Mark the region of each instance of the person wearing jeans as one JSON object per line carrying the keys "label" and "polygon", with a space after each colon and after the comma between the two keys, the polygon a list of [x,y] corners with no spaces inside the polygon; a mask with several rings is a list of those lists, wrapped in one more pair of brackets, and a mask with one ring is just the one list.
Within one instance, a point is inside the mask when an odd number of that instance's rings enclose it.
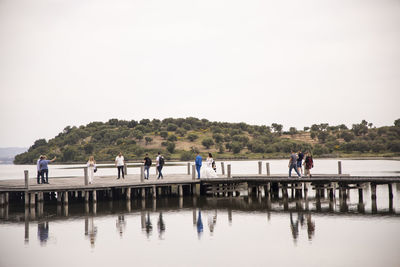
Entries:
{"label": "person wearing jeans", "polygon": [[39,162],[40,169],[41,175],[42,184],[48,184],[48,163],[54,162],[56,159],[56,157],[55,157],[51,160],[47,160],[47,157],[45,156],[41,156],[41,158]]}
{"label": "person wearing jeans", "polygon": [[198,152],[197,155],[195,159],[195,164],[198,175],[198,179],[200,179],[200,172],[202,165],[202,158]]}
{"label": "person wearing jeans", "polygon": [[288,165],[289,169],[289,177],[291,177],[292,168],[293,169],[294,169],[300,179],[301,175],[298,170],[297,167],[297,155],[292,151],[290,156],[289,167]]}
{"label": "person wearing jeans", "polygon": [[122,154],[122,153],[121,151],[117,157],[116,156],[115,163],[118,169],[118,178],[116,179],[120,179],[120,175],[122,171],[122,177],[124,180],[124,165],[125,163],[124,158]]}
{"label": "person wearing jeans", "polygon": [[161,173],[164,163],[164,159],[161,154],[162,153],[158,152],[158,155],[156,159],[158,174],[157,180],[158,179],[163,179],[163,178],[162,171]]}
{"label": "person wearing jeans", "polygon": [[[146,155],[143,161],[144,165],[145,177],[143,178],[148,180],[149,178],[149,171],[151,164],[152,166],[152,162],[151,160],[148,156],[148,153],[146,153]],[[147,175],[146,177],[146,173],[147,171]]]}

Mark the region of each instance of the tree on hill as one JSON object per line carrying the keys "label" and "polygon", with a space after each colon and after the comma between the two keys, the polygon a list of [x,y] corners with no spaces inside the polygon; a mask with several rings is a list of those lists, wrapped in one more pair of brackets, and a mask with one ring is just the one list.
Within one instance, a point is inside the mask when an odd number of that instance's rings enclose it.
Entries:
{"label": "tree on hill", "polygon": [[208,149],[213,145],[214,145],[214,141],[210,138],[205,138],[204,140],[203,138],[202,145]]}

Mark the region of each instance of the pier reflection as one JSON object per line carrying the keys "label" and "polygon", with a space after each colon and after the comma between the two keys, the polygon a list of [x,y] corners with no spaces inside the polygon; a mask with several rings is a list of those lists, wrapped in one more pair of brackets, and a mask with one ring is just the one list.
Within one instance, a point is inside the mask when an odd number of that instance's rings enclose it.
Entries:
{"label": "pier reflection", "polygon": [[[225,229],[221,226],[217,227],[217,222],[222,221],[221,225],[235,226],[234,216],[250,213],[264,214],[266,226],[273,221],[274,216],[286,216],[293,242],[297,243],[301,236],[306,235],[311,242],[316,234],[316,226],[321,215],[337,216],[374,217],[382,216],[400,218],[400,213],[396,211],[397,197],[389,198],[386,206],[382,204],[382,198],[369,199],[364,196],[362,190],[351,196],[345,190],[337,196],[330,197],[328,193],[310,196],[306,191],[302,196],[288,193],[280,197],[260,194],[247,196],[233,197],[192,197],[160,198],[156,200],[151,198],[143,198],[120,201],[100,201],[96,203],[87,203],[83,204],[71,202],[67,205],[46,203],[38,203],[34,206],[3,206],[0,212],[0,223],[24,223],[25,228],[24,239],[25,243],[29,246],[30,226],[37,225],[37,238],[42,246],[47,246],[49,235],[49,226],[52,221],[63,220],[71,216],[74,220],[83,220],[85,225],[85,236],[89,241],[91,247],[95,247],[98,230],[96,223],[97,218],[113,214],[116,232],[120,237],[124,236],[129,223],[129,227],[141,227],[143,233],[148,239],[152,236],[154,224],[156,223],[158,239],[165,240],[169,214],[176,211],[189,212],[189,221],[198,237],[217,235]],[[136,219],[140,217],[140,224]]]}

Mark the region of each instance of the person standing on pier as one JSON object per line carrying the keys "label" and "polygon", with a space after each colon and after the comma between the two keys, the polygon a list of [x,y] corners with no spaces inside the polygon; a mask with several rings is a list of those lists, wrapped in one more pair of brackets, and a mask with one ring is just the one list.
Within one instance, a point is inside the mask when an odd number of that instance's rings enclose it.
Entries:
{"label": "person standing on pier", "polygon": [[310,172],[311,168],[313,168],[313,160],[311,154],[308,152],[306,152],[306,155],[304,163],[305,167],[305,175],[309,177],[310,179],[312,176]]}
{"label": "person standing on pier", "polygon": [[[42,184],[49,184],[48,179],[48,163],[54,162],[56,159],[56,157],[55,157],[51,160],[47,160],[47,156],[42,156],[40,162],[39,160],[40,170],[41,174]],[[46,179],[45,177],[46,175]]]}
{"label": "person standing on pier", "polygon": [[297,167],[297,156],[295,152],[293,150],[291,153],[288,168],[289,166],[289,179],[291,176],[292,169],[294,169],[300,179],[301,175],[298,170]]}
{"label": "person standing on pier", "polygon": [[299,150],[297,156],[298,154],[297,163],[297,168],[300,173],[301,173],[302,176],[303,174],[302,163],[304,156],[304,155],[301,150]]}
{"label": "person standing on pier", "polygon": [[97,168],[96,165],[96,161],[94,160],[94,156],[90,156],[88,162],[87,161],[88,173],[88,180],[89,184],[92,184],[94,177],[94,173]]}
{"label": "person standing on pier", "polygon": [[124,165],[125,163],[124,158],[122,154],[122,153],[121,151],[117,157],[116,156],[115,163],[116,167],[117,165],[118,171],[118,178],[116,179],[120,179],[120,174],[122,171],[122,177],[124,180]]}
{"label": "person standing on pier", "polygon": [[[145,175],[144,179],[147,179],[148,181],[149,177],[149,171],[151,164],[152,166],[152,162],[151,160],[148,156],[148,152],[147,154],[146,152],[145,157],[143,161],[144,165]],[[146,175],[146,171],[147,173],[147,178]]]}
{"label": "person standing on pier", "polygon": [[164,157],[160,154],[162,153],[158,152],[158,155],[156,159],[156,163],[157,165],[158,175],[157,179],[163,179],[162,169],[165,162]]}
{"label": "person standing on pier", "polygon": [[200,172],[202,165],[202,158],[199,153],[198,151],[196,158],[195,157],[195,162],[196,168],[198,175],[198,179],[200,179]]}
{"label": "person standing on pier", "polygon": [[41,173],[40,168],[40,160],[41,160],[43,156],[41,154],[39,158],[37,161],[37,184],[40,184]]}

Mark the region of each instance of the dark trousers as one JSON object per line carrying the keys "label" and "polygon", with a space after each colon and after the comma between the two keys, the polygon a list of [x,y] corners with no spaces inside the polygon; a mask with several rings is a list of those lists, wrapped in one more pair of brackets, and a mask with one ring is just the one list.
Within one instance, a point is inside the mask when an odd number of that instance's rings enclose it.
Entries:
{"label": "dark trousers", "polygon": [[42,183],[48,183],[48,169],[43,169],[45,170],[41,170],[41,177]]}
{"label": "dark trousers", "polygon": [[198,178],[200,179],[200,173],[201,165],[196,165],[196,169],[198,174]]}
{"label": "dark trousers", "polygon": [[289,168],[289,177],[291,177],[292,168],[293,169],[294,169],[298,176],[299,177],[301,177],[301,175],[298,170],[297,167],[296,162],[295,164],[291,164]]}
{"label": "dark trousers", "polygon": [[124,166],[119,166],[117,167],[118,169],[118,178],[120,178],[120,174],[122,171],[122,178],[124,178]]}
{"label": "dark trousers", "polygon": [[157,179],[161,178],[159,177],[163,178],[162,171],[161,173],[163,166],[157,166],[157,169],[159,174]]}
{"label": "dark trousers", "polygon": [[40,184],[41,172],[42,171],[37,171],[37,184]]}

